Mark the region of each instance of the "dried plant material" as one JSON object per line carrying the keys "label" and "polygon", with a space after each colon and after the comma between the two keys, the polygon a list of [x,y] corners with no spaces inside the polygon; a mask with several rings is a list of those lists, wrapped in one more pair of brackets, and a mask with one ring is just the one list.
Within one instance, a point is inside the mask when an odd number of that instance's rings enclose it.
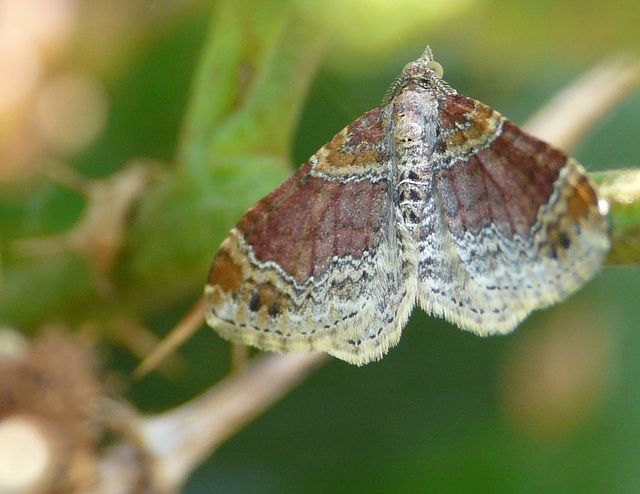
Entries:
{"label": "dried plant material", "polygon": [[5,361],[13,361],[22,358],[29,349],[29,341],[19,332],[12,328],[4,326],[0,326],[0,362]]}
{"label": "dried plant material", "polygon": [[[101,428],[98,421],[102,388],[91,352],[77,341],[58,330],[48,330],[34,341],[29,350],[20,358],[0,361],[0,422],[9,436],[0,445],[3,450],[0,455],[6,455],[12,446],[10,437],[21,437],[29,439],[35,460],[37,454],[45,455],[38,469],[35,464],[30,479],[18,479],[10,472],[3,471],[0,485],[8,485],[18,480],[34,486],[40,486],[44,479],[50,480],[45,491],[52,493],[89,492],[97,486],[98,478],[97,449],[101,434]],[[16,471],[16,475],[24,473]]]}
{"label": "dried plant material", "polygon": [[8,494],[36,494],[48,492],[54,481],[55,473],[60,467],[61,453],[55,450],[59,447],[60,438],[51,431],[41,425],[38,419],[27,416],[14,415],[0,420],[0,492]]}
{"label": "dried plant material", "polygon": [[[108,334],[110,334],[114,341],[122,345],[140,359],[144,359],[153,354],[165,344],[166,339],[161,340],[149,329],[140,322],[129,318],[116,318],[108,323]],[[186,367],[184,361],[175,355],[171,355],[167,354],[162,356],[162,361],[155,362],[153,368],[157,368],[160,373],[166,377],[174,379],[185,374]]]}
{"label": "dried plant material", "polygon": [[204,298],[200,298],[192,308],[154,349],[150,351],[134,371],[134,377],[140,379],[159,366],[161,362],[165,359],[197,331],[204,323],[205,307]]}

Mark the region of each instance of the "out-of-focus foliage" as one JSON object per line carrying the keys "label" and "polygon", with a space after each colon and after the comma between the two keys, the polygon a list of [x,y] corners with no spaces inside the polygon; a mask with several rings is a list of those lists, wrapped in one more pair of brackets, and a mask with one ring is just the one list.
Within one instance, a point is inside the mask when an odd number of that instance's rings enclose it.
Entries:
{"label": "out-of-focus foliage", "polygon": [[[207,267],[223,235],[246,208],[355,117],[377,105],[401,68],[430,43],[450,85],[521,122],[557,91],[604,56],[640,48],[640,9],[635,0],[486,2],[476,0],[293,2],[243,0],[258,27],[244,32],[243,21],[230,15],[208,34],[212,7],[223,17],[225,2],[138,0],[3,0],[0,4],[0,323],[18,324],[27,331],[58,318],[80,325],[92,316],[101,321],[135,316],[159,333],[172,326],[203,288]],[[640,331],[640,272],[635,268],[608,269],[571,300],[531,318],[512,336],[481,339],[416,311],[400,343],[383,361],[360,369],[335,361],[323,368],[292,395],[227,443],[193,478],[185,492],[598,492],[635,492],[640,484]],[[121,254],[126,263],[115,267],[116,292],[106,300],[96,287],[85,257],[72,254],[21,258],[12,246],[16,239],[64,232],[77,222],[85,206],[81,196],[43,178],[33,170],[60,161],[93,178],[106,177],[139,156],[162,161],[165,175],[183,178],[164,181],[143,200]],[[227,372],[229,347],[210,331],[202,331],[181,351],[190,371],[176,383],[155,375],[132,388],[131,398],[144,409],[161,410],[189,398]],[[596,130],[574,154],[590,170],[638,166],[640,95],[635,96]],[[190,97],[237,56],[250,61],[228,93],[230,105]],[[214,145],[189,133],[189,122],[201,129],[217,108],[227,117],[237,107],[255,109],[254,120],[224,119],[225,132]],[[107,363],[127,374],[137,361],[116,347]],[[197,63],[207,46],[218,54],[211,73],[196,72]],[[243,81],[261,89],[256,94],[242,87]],[[239,155],[237,147],[243,141],[251,152]],[[318,66],[319,71],[307,95],[307,85]],[[246,107],[245,94],[260,99]],[[222,167],[220,156],[233,156]]]}

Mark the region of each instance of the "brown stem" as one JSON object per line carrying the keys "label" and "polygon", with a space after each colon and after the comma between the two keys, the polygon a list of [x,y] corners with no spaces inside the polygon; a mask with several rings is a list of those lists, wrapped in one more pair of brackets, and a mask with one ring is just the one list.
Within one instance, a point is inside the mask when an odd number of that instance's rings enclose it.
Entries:
{"label": "brown stem", "polygon": [[531,133],[567,151],[572,150],[597,123],[640,86],[640,59],[627,56],[620,56],[601,63],[585,74],[575,82],[559,93],[523,125]]}
{"label": "brown stem", "polygon": [[132,429],[148,458],[154,486],[160,487],[162,492],[172,492],[183,484],[195,468],[221,444],[271,406],[328,359],[327,354],[291,354],[287,355],[266,355],[256,359],[243,371],[225,379],[199,397],[175,409],[156,416],[139,418]]}

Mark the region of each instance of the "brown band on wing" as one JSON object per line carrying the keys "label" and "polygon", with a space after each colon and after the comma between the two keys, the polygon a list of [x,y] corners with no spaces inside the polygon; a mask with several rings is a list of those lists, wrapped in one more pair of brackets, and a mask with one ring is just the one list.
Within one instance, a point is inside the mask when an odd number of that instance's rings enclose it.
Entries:
{"label": "brown band on wing", "polygon": [[481,164],[485,173],[486,181],[493,192],[493,211],[497,213],[502,208],[502,214],[509,219],[508,227],[504,224],[502,232],[517,233],[524,237],[534,223],[540,206],[548,200],[550,194],[545,190],[540,190],[525,169],[513,164],[513,160],[520,159],[518,156],[501,154],[492,148],[488,148],[480,151],[477,155],[477,159]]}
{"label": "brown band on wing", "polygon": [[582,176],[573,189],[571,195],[568,196],[567,201],[568,206],[567,213],[573,220],[577,221],[588,217],[591,208],[598,206],[598,199],[596,193],[589,180],[586,176]]}
{"label": "brown band on wing", "polygon": [[453,167],[441,169],[438,173],[437,178],[442,205],[451,231],[455,235],[462,235],[466,230],[476,234],[483,228],[492,222],[491,212],[482,169],[479,162],[475,156],[471,156],[464,164],[459,162]]}
{"label": "brown band on wing", "polygon": [[439,108],[441,112],[440,118],[441,124],[445,130],[455,128],[457,123],[466,122],[469,114],[475,110],[476,105],[478,102],[472,99],[456,94],[453,95],[443,96],[439,103]]}
{"label": "brown band on wing", "polygon": [[[438,172],[439,191],[450,230],[456,236],[468,231],[475,234],[490,224],[494,224],[501,232],[509,237],[516,233],[523,237],[527,236],[536,219],[541,206],[548,203],[560,171],[567,163],[567,155],[521,130],[511,122],[505,120],[501,131],[487,147],[464,159],[458,159],[449,167]],[[586,214],[583,203],[597,200],[587,180],[574,195],[570,209],[577,215]]]}
{"label": "brown band on wing", "polygon": [[215,258],[209,273],[209,285],[217,285],[225,292],[234,293],[238,291],[242,283],[243,279],[242,266],[237,263],[233,258],[229,250],[226,241],[219,250]]}
{"label": "brown band on wing", "polygon": [[308,176],[311,167],[311,163],[307,163],[302,166],[288,179],[284,182],[276,189],[247,211],[236,227],[239,231],[244,232],[250,230],[252,225],[264,221],[268,214],[282,202],[287,200],[291,195],[296,193],[300,185]]}
{"label": "brown band on wing", "polygon": [[326,272],[334,256],[346,256],[359,257],[377,247],[382,237],[383,227],[388,220],[386,181],[335,182],[307,175],[302,170],[251,209],[236,227],[252,250],[256,260],[262,263],[273,261],[288,274],[301,283],[313,276],[317,278]]}
{"label": "brown band on wing", "polygon": [[513,230],[524,237],[536,221],[540,207],[548,203],[561,170],[567,163],[568,158],[565,154],[540,140],[521,130],[511,122],[505,120],[501,134],[489,147],[478,152],[477,156],[490,179],[503,196],[506,209],[511,218]]}

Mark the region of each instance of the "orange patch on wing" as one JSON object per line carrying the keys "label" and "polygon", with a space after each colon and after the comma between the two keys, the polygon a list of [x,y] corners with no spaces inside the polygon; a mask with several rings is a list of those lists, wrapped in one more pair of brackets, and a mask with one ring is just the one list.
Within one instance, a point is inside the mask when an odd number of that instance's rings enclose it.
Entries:
{"label": "orange patch on wing", "polygon": [[320,172],[330,174],[343,174],[354,173],[354,168],[366,168],[379,165],[382,160],[380,150],[385,134],[382,123],[379,109],[375,109],[362,116],[340,132],[316,154],[318,159],[315,169]]}
{"label": "orange patch on wing", "polygon": [[289,307],[290,303],[290,299],[279,291],[272,283],[263,283],[255,286],[255,293],[260,299],[259,305],[266,308],[270,315],[274,315],[281,312]]}
{"label": "orange patch on wing", "polygon": [[324,146],[321,153],[318,153],[318,162],[316,166],[316,170],[323,173],[330,173],[336,169],[367,167],[378,164],[381,160],[380,152],[374,149],[359,150],[354,153],[349,153],[345,151],[345,134],[339,133],[328,144]]}
{"label": "orange patch on wing", "polygon": [[234,261],[228,248],[223,245],[219,251],[213,263],[209,276],[209,284],[212,286],[218,286],[223,292],[234,293],[239,290],[243,280],[242,271],[242,267]]}
{"label": "orange patch on wing", "polygon": [[463,128],[456,130],[449,135],[447,139],[447,148],[449,149],[463,146],[469,142],[480,142],[493,137],[492,130],[490,123],[494,117],[493,111],[487,106],[478,103],[475,111],[464,114],[463,121],[464,121]]}
{"label": "orange patch on wing", "polygon": [[597,206],[598,200],[595,192],[588,179],[583,176],[573,189],[571,195],[567,198],[568,208],[567,214],[574,220],[578,220],[587,217],[590,207]]}
{"label": "orange patch on wing", "polygon": [[243,301],[248,310],[258,314],[258,327],[269,327],[269,318],[275,318],[287,312],[291,306],[291,300],[289,296],[284,294],[280,291],[270,282],[266,282],[255,285],[248,285]]}

